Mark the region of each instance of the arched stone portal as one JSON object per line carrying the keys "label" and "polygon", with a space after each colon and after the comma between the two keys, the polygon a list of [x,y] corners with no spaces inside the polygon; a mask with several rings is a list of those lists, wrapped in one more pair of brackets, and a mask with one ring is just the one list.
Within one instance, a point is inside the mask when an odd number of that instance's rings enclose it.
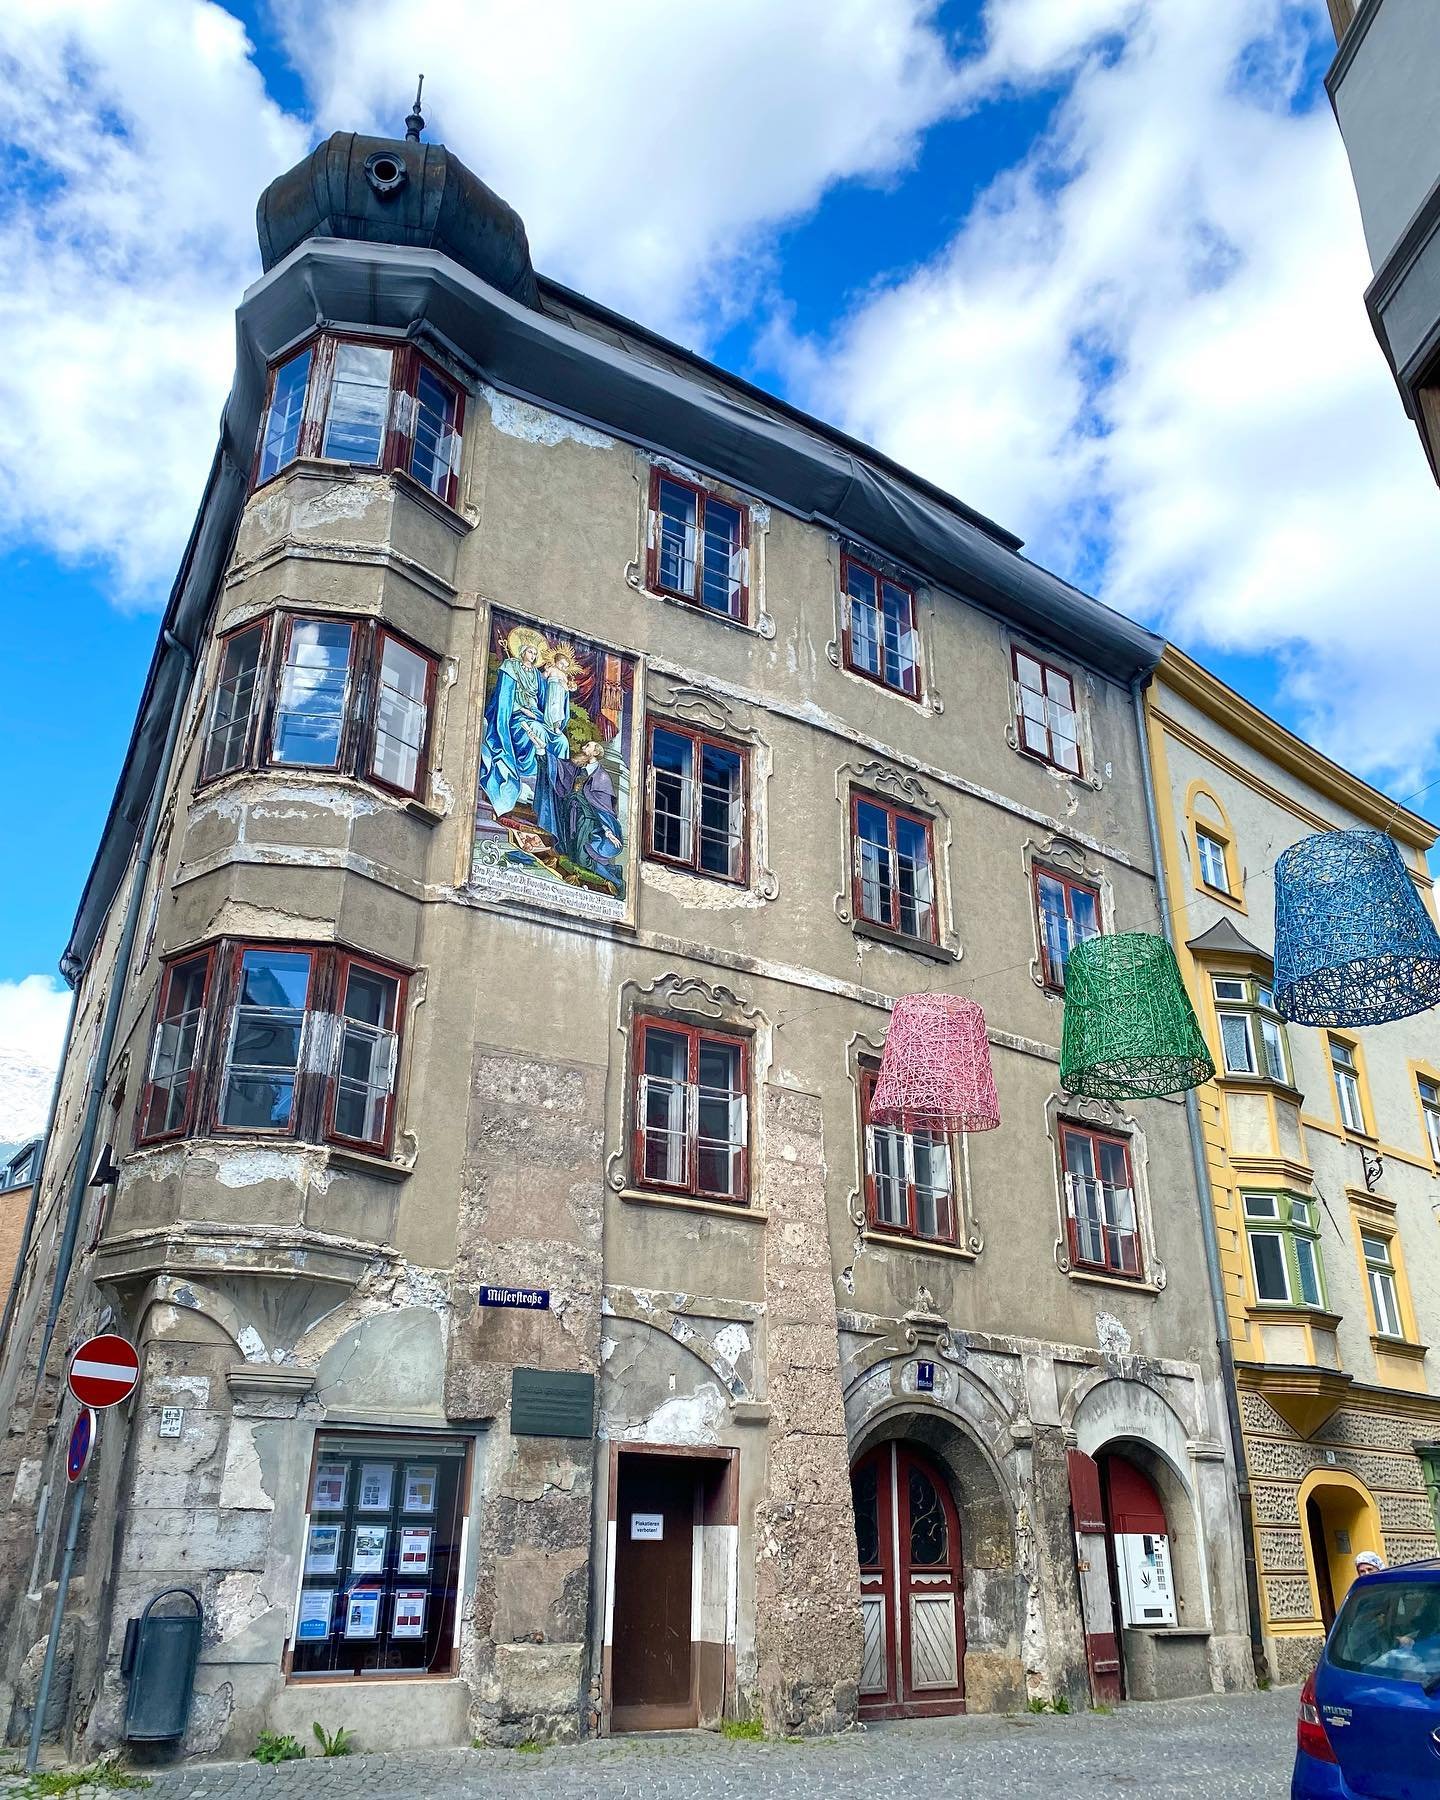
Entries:
{"label": "arched stone portal", "polygon": [[1383,1547],[1378,1511],[1371,1492],[1356,1478],[1333,1468],[1314,1472],[1300,1487],[1298,1498],[1315,1617],[1328,1632],[1355,1576],[1355,1556],[1363,1550],[1382,1551]]}

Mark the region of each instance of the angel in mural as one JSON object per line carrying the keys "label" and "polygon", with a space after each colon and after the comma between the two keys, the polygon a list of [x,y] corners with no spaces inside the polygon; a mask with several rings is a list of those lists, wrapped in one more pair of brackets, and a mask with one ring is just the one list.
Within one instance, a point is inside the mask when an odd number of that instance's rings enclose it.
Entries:
{"label": "angel in mural", "polygon": [[497,818],[505,818],[518,806],[532,804],[539,827],[558,837],[554,772],[558,764],[569,761],[570,748],[566,730],[574,681],[572,660],[557,664],[544,634],[532,627],[516,626],[505,639],[506,654],[485,711],[485,731],[481,754],[481,786]]}

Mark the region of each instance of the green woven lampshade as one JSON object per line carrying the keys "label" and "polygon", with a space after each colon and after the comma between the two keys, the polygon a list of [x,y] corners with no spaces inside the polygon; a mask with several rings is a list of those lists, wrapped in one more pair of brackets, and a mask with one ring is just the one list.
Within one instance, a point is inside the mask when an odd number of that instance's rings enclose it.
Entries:
{"label": "green woven lampshade", "polygon": [[1072,949],[1065,967],[1065,1001],[1061,1061],[1061,1084],[1071,1093],[1105,1100],[1163,1096],[1200,1086],[1216,1072],[1169,943],[1154,934],[1128,933],[1091,938]]}

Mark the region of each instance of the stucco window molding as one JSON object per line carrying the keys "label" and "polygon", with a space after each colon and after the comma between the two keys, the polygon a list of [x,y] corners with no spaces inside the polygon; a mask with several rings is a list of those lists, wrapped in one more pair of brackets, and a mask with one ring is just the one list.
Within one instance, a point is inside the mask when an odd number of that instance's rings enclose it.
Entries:
{"label": "stucco window molding", "polygon": [[878,1068],[884,1050],[884,1034],[853,1033],[846,1044],[846,1066],[850,1100],[853,1185],[846,1196],[846,1211],[855,1229],[850,1275],[861,1256],[878,1247],[893,1247],[924,1255],[974,1260],[984,1249],[984,1238],[975,1212],[967,1133],[949,1134],[950,1201],[954,1214],[952,1238],[944,1241],[877,1225],[871,1220],[867,1197],[869,1174],[862,1093],[863,1071]]}
{"label": "stucco window molding", "polygon": [[[1164,1291],[1169,1276],[1157,1250],[1148,1177],[1148,1150],[1145,1132],[1136,1120],[1108,1102],[1055,1092],[1050,1095],[1045,1106],[1046,1134],[1052,1144],[1052,1175],[1057,1235],[1053,1245],[1056,1269],[1073,1279],[1115,1286],[1130,1291]],[[1139,1278],[1115,1274],[1074,1261],[1071,1252],[1062,1126],[1125,1140],[1128,1151],[1139,1250]]]}
{"label": "stucco window molding", "polygon": [[1052,832],[1039,839],[1027,836],[1021,845],[1020,860],[1028,898],[1034,953],[1029,965],[1030,981],[1058,1003],[1063,1004],[1063,990],[1047,982],[1037,891],[1037,875],[1048,872],[1095,889],[1099,896],[1100,935],[1112,935],[1115,930],[1115,890],[1103,860],[1074,840]]}
{"label": "stucco window molding", "polygon": [[[858,935],[938,960],[960,961],[964,949],[956,928],[950,868],[954,829],[949,810],[938,802],[930,788],[912,773],[880,759],[842,763],[836,771],[835,794],[841,812],[839,888],[834,897],[835,916]],[[856,916],[854,900],[856,877],[855,857],[854,806],[856,798],[869,798],[924,821],[929,829],[935,934],[932,941],[885,929]]]}
{"label": "stucco window molding", "polygon": [[[1050,775],[1059,787],[1073,785],[1099,792],[1104,785],[1098,770],[1103,766],[1098,759],[1093,737],[1094,681],[1087,670],[1027,638],[1002,627],[1000,634],[1009,700],[1004,739],[1011,750]],[[1080,771],[1069,771],[1024,746],[1022,739],[1020,685],[1015,672],[1017,656],[1029,658],[1067,677],[1071,685],[1075,715],[1076,743],[1079,751]]]}
{"label": "stucco window molding", "polygon": [[[939,716],[946,708],[935,680],[931,655],[937,612],[935,591],[899,564],[866,546],[830,533],[827,541],[834,601],[834,633],[825,646],[826,659],[845,677],[864,688],[887,694]],[[913,692],[856,668],[849,653],[851,611],[845,585],[845,564],[850,560],[906,591],[910,597],[915,683]]]}
{"label": "stucco window molding", "polygon": [[[688,1210],[720,1211],[732,1218],[765,1216],[755,1201],[761,1187],[765,1149],[764,1108],[758,1102],[773,1059],[773,1025],[768,1016],[725,985],[667,972],[648,982],[627,980],[618,991],[615,1029],[620,1041],[607,1070],[605,1111],[607,1143],[613,1146],[606,1160],[606,1184],[613,1193],[638,1200],[657,1200]],[[746,1190],[742,1198],[727,1200],[660,1191],[646,1185],[633,1165],[636,1118],[635,1051],[638,1039],[636,1025],[641,1020],[711,1031],[743,1041],[745,1050]]]}
{"label": "stucco window molding", "polygon": [[731,741],[747,753],[746,821],[748,837],[745,883],[740,887],[764,902],[778,898],[780,879],[770,864],[769,794],[775,759],[773,745],[757,726],[755,710],[691,683],[652,673],[646,699],[646,724],[672,722]]}
{"label": "stucco window molding", "polygon": [[[627,584],[656,601],[719,624],[773,641],[777,623],[767,609],[765,573],[765,544],[771,521],[770,508],[729,484],[671,458],[636,452],[634,459],[638,524],[637,555],[623,571]],[[696,596],[687,597],[660,584],[656,576],[658,566],[659,520],[655,503],[656,476],[669,476],[682,486],[739,511],[743,520],[741,549],[743,610],[737,617],[701,604]]]}

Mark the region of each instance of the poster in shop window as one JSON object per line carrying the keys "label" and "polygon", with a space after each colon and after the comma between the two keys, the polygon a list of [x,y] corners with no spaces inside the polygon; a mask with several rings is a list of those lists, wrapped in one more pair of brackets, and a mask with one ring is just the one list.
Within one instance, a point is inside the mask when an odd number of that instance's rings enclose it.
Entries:
{"label": "poster in shop window", "polygon": [[356,1510],[367,1512],[389,1512],[392,1502],[394,1467],[387,1463],[366,1463],[361,1466]]}
{"label": "poster in shop window", "polygon": [[490,619],[470,886],[591,918],[628,920],[633,886],[632,797],[634,789],[636,659],[579,636],[496,609]]}
{"label": "poster in shop window", "polygon": [[297,1630],[297,1642],[324,1641],[330,1634],[334,1594],[330,1589],[302,1589]]}
{"label": "poster in shop window", "polygon": [[404,1471],[403,1505],[401,1510],[406,1513],[433,1513],[435,1509],[437,1485],[437,1469],[435,1465],[406,1465]]}
{"label": "poster in shop window", "polygon": [[394,1596],[394,1614],[392,1632],[394,1638],[423,1638],[426,1603],[426,1589],[397,1589]]}
{"label": "poster in shop window", "polygon": [[313,1524],[310,1528],[304,1571],[308,1574],[335,1574],[338,1568],[341,1528],[338,1524]]}
{"label": "poster in shop window", "polygon": [[344,1510],[346,1500],[348,1464],[342,1463],[322,1463],[317,1466],[311,1508],[312,1512],[336,1512]]}
{"label": "poster in shop window", "polygon": [[429,1527],[401,1526],[400,1531],[400,1544],[398,1568],[401,1574],[413,1576],[428,1573],[430,1569],[432,1532]]}
{"label": "poster in shop window", "polygon": [[373,1638],[377,1635],[381,1594],[379,1589],[357,1589],[351,1591],[346,1608],[345,1637],[351,1639],[364,1639]]}
{"label": "poster in shop window", "polygon": [[380,1573],[384,1570],[389,1528],[384,1525],[365,1525],[357,1524],[354,1529],[351,1569],[356,1573]]}

